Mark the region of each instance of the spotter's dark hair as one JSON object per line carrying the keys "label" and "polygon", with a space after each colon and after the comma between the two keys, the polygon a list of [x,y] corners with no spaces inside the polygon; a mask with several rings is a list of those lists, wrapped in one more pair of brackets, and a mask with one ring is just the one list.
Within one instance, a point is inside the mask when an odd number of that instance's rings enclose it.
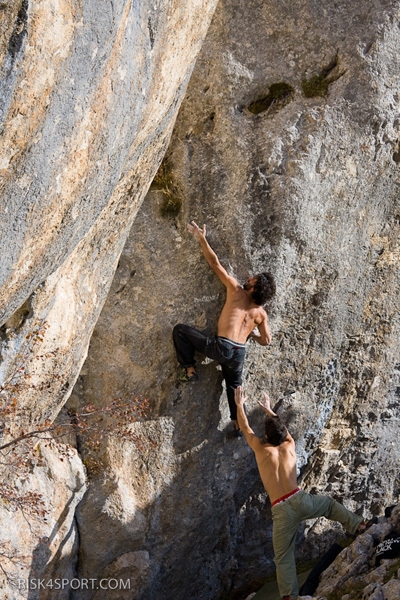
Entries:
{"label": "spotter's dark hair", "polygon": [[267,416],[265,423],[265,441],[275,446],[279,446],[281,444],[287,439],[288,431],[286,427],[277,415],[273,417]]}

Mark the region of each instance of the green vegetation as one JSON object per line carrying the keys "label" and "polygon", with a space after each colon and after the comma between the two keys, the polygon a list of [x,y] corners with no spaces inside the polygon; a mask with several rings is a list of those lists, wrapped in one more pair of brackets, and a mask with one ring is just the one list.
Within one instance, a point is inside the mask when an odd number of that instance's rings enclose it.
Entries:
{"label": "green vegetation", "polygon": [[248,107],[249,111],[254,114],[259,114],[271,108],[275,111],[281,109],[293,99],[294,95],[294,88],[289,84],[285,82],[279,82],[273,84],[269,87],[268,94],[264,97],[251,103]]}
{"label": "green vegetation", "polygon": [[328,65],[322,68],[320,74],[314,76],[309,79],[304,79],[301,84],[304,95],[308,98],[317,97],[322,97],[327,96],[329,87],[330,84],[340,78],[345,72],[346,70],[333,72],[339,63],[338,55],[337,53]]}
{"label": "green vegetation", "polygon": [[320,76],[315,76],[308,80],[303,80],[301,85],[304,95],[308,98],[316,97],[318,96],[322,97],[328,94],[329,83],[325,77],[318,75]]}
{"label": "green vegetation", "polygon": [[151,186],[152,190],[158,190],[162,192],[164,197],[160,207],[160,212],[163,217],[176,217],[180,212],[182,205],[182,199],[178,187],[173,178],[171,169],[165,160],[160,166],[155,176]]}
{"label": "green vegetation", "polygon": [[176,196],[170,195],[165,197],[163,202],[160,208],[161,215],[164,217],[174,217],[178,215],[180,211],[182,203],[181,199]]}

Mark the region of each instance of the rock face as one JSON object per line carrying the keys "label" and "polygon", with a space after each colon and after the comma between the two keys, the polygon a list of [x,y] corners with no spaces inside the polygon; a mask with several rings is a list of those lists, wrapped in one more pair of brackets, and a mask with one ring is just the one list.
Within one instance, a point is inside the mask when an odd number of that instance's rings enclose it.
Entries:
{"label": "rock face", "polygon": [[[145,3],[135,8],[130,1],[109,2],[104,5],[89,1],[78,4],[71,2],[31,2],[21,0],[0,6],[2,22],[2,136],[1,140],[2,222],[0,282],[0,318],[3,328],[2,371],[7,374],[12,369],[18,347],[35,319],[46,320],[49,326],[44,345],[66,355],[53,370],[66,372],[59,394],[65,400],[65,387],[76,379],[93,327],[105,298],[118,258],[135,215],[163,154],[198,51],[216,3],[196,1],[183,4],[173,2]],[[54,411],[55,389],[42,410]],[[46,365],[42,370],[51,371],[52,365]]]}
{"label": "rock face", "polygon": [[[75,516],[76,507],[82,498],[86,489],[86,474],[77,452],[65,446],[50,448],[45,444],[39,444],[30,458],[30,468],[28,472],[20,466],[18,474],[9,473],[7,478],[2,467],[1,493],[4,500],[4,484],[12,484],[17,502],[3,501],[0,508],[1,531],[0,543],[2,574],[0,582],[3,598],[7,600],[22,598],[39,599],[40,581],[48,582],[57,579],[56,573],[61,573],[61,578],[72,580],[76,571],[77,553],[79,545],[79,533]],[[70,592],[65,585],[57,591],[57,600],[67,600]],[[53,598],[51,589],[47,588],[48,596],[45,596],[46,588],[40,590],[40,598]]]}
{"label": "rock face", "polygon": [[[296,439],[303,485],[308,491],[327,492],[363,514],[379,512],[399,495],[399,451],[395,442],[399,416],[399,320],[397,298],[399,291],[399,175],[398,104],[399,92],[397,8],[392,2],[373,2],[363,15],[352,2],[326,3],[237,2],[225,0],[219,4],[190,83],[163,166],[134,223],[105,306],[95,330],[74,400],[101,402],[115,396],[141,392],[151,400],[152,418],[143,428],[159,427],[155,457],[130,460],[131,485],[127,491],[125,470],[109,499],[104,492],[114,477],[115,450],[109,449],[108,475],[93,478],[90,494],[79,509],[79,523],[89,522],[93,515],[113,513],[112,531],[119,534],[124,554],[148,557],[144,577],[136,591],[136,598],[213,600],[225,594],[237,599],[273,570],[269,503],[262,491],[253,457],[243,441],[231,439],[229,417],[219,369],[214,363],[199,364],[200,381],[194,386],[179,386],[171,334],[174,324],[182,321],[214,332],[225,292],[207,266],[196,243],[185,230],[188,219],[207,223],[210,242],[225,266],[241,280],[266,268],[275,272],[278,288],[277,298],[268,308],[274,341],[266,350],[249,343],[244,375],[250,422],[258,432],[262,426],[255,402],[264,388],[269,390]],[[100,573],[117,558],[119,549],[87,529],[81,540],[82,574],[90,569]],[[319,556],[331,543],[337,530],[318,520],[302,529],[298,560]],[[140,471],[145,490],[149,477],[154,484],[146,502],[137,490]],[[158,454],[169,457],[160,474],[157,469]],[[122,508],[139,497],[135,515]],[[128,537],[123,525],[127,517],[136,534]],[[174,424],[170,440],[166,439],[165,423]],[[121,484],[130,500],[121,502]],[[119,457],[115,471],[121,474]]]}
{"label": "rock face", "polygon": [[[3,441],[37,427],[45,418],[53,419],[70,394],[84,360],[92,331],[105,299],[122,249],[134,218],[168,145],[176,116],[217,0],[164,1],[135,3],[129,0],[99,2],[95,0],[14,0],[0,3],[1,132],[0,177],[1,210],[0,263],[1,413]],[[17,468],[9,474],[7,465],[0,479],[17,488],[23,475]],[[26,527],[21,534],[20,548],[32,546],[34,538]],[[40,486],[41,492],[51,497],[53,487]],[[77,464],[68,477],[75,478]]]}
{"label": "rock face", "polygon": [[[399,204],[399,45],[397,4],[383,0],[372,1],[361,15],[355,2],[294,3],[221,0],[194,70],[162,168],[139,213],[139,207],[166,149],[181,100],[216,3],[197,0],[186,2],[23,1],[0,4],[2,73],[2,211],[1,316],[3,396],[18,384],[18,420],[25,426],[57,414],[75,382],[115,269],[116,273],[71,403],[104,402],[142,392],[152,405],[146,421],[132,426],[143,444],[137,446],[111,437],[103,455],[103,472],[89,471],[91,486],[73,516],[78,495],[64,490],[60,501],[80,534],[67,550],[64,564],[50,558],[44,546],[39,547],[41,573],[53,578],[72,573],[78,578],[129,579],[131,590],[68,590],[76,600],[113,598],[214,600],[225,594],[234,600],[259,587],[263,577],[273,570],[270,511],[251,451],[242,440],[233,439],[220,371],[214,363],[199,364],[199,385],[179,387],[171,333],[174,323],[185,322],[214,331],[225,293],[185,230],[188,219],[208,223],[210,241],[225,266],[242,280],[266,267],[275,273],[279,293],[268,308],[274,343],[266,350],[249,343],[244,375],[250,422],[259,433],[261,425],[256,399],[267,388],[296,438],[303,486],[311,491],[328,492],[362,513],[379,512],[399,494],[399,449],[395,443],[399,416]],[[302,529],[298,559],[317,557],[331,542],[335,532],[319,521]],[[33,540],[25,529],[13,546],[32,549]],[[63,477],[78,481],[78,463]],[[67,534],[51,549],[55,557]],[[29,597],[13,590],[9,598]]]}
{"label": "rock face", "polygon": [[383,548],[388,546],[391,540],[397,539],[400,533],[399,522],[399,506],[396,506],[387,518],[383,517],[365,533],[357,537],[353,543],[340,552],[336,560],[321,574],[319,586],[312,597],[316,600],[326,600],[332,598],[337,598],[341,600],[384,600],[397,600],[400,595],[400,583],[399,572],[400,560],[399,555],[393,552],[391,557],[385,555]]}
{"label": "rock face", "polygon": [[[385,511],[385,515],[380,517],[377,523],[368,528],[366,532],[360,535],[351,543],[349,539],[344,538],[334,545],[309,574],[306,581],[300,590],[300,598],[304,600],[361,600],[398,600],[400,593],[400,542],[399,505],[388,507]],[[260,600],[269,597],[265,588],[258,593],[251,593],[245,600]],[[332,560],[333,552],[338,556],[327,568],[327,561]]]}

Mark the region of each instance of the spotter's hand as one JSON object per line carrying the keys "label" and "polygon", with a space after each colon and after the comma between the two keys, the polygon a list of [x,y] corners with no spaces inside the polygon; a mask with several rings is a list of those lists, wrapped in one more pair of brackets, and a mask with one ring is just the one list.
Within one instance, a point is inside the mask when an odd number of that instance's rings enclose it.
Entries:
{"label": "spotter's hand", "polygon": [[273,412],[271,408],[271,404],[270,399],[267,393],[265,391],[263,394],[263,399],[262,401],[258,401],[258,405],[270,416],[278,416]]}
{"label": "spotter's hand", "polygon": [[234,396],[235,402],[237,406],[243,406],[245,402],[247,399],[244,395],[242,386],[238,386],[235,390],[234,392]]}

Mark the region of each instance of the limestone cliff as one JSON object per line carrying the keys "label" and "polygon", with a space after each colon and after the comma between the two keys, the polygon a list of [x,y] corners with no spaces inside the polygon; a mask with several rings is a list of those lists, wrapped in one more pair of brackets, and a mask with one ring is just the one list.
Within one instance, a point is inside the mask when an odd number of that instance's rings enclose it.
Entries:
{"label": "limestone cliff", "polygon": [[[0,253],[1,417],[3,443],[42,424],[46,418],[53,419],[69,396],[84,360],[92,331],[106,297],[122,249],[135,216],[168,144],[175,118],[217,1],[213,0],[161,0],[139,3],[126,0],[12,0],[0,3],[1,134],[0,167],[1,220]],[[33,487],[49,498],[57,492],[64,509],[46,500],[50,522],[42,527],[41,535],[51,538],[50,558],[54,560],[60,547],[68,554],[62,538],[51,533],[57,521],[71,523],[79,496],[55,476]],[[15,534],[11,541],[3,526],[0,544],[12,566],[22,565],[18,575],[25,578],[29,572],[29,554],[38,544],[37,532],[17,526],[21,539]],[[36,449],[31,464],[24,462],[23,471],[13,468],[23,456],[2,458],[7,495],[3,495],[2,519],[16,519],[7,501],[12,500],[12,490],[26,487],[25,469],[38,475]],[[82,470],[78,460],[68,476],[74,481]],[[21,592],[11,585],[8,597],[18,597]],[[70,558],[69,574],[76,557],[76,543]],[[51,461],[58,462],[57,449]],[[27,498],[22,491],[15,499]]]}
{"label": "limestone cliff", "polygon": [[336,560],[322,573],[318,587],[315,594],[318,598],[327,598],[336,596],[348,600],[356,600],[361,597],[366,600],[396,600],[400,597],[399,558],[390,546],[390,542],[397,539],[399,532],[399,506],[396,506],[388,517],[380,517],[379,522],[371,527],[366,533],[358,537],[353,544],[341,552]]}
{"label": "limestone cliff", "polygon": [[[370,3],[363,14],[353,2],[325,3],[238,2],[225,0],[219,4],[190,83],[163,166],[134,223],[104,309],[95,331],[75,396],[102,403],[111,395],[139,391],[151,399],[154,421],[141,426],[160,430],[154,458],[133,459],[120,448],[127,460],[122,471],[113,446],[109,450],[109,474],[94,480],[85,500],[80,506],[82,574],[101,573],[117,556],[115,539],[121,535],[124,552],[147,553],[147,569],[136,598],[241,598],[241,590],[273,571],[269,503],[262,491],[253,457],[243,441],[233,440],[220,372],[213,363],[199,365],[200,382],[188,388],[177,384],[178,371],[171,338],[173,324],[184,321],[213,332],[225,292],[207,266],[195,241],[185,231],[189,219],[208,224],[210,242],[224,264],[242,280],[266,266],[276,274],[279,294],[268,308],[274,340],[266,350],[249,343],[245,371],[249,418],[255,429],[261,426],[255,400],[264,388],[275,398],[296,439],[303,485],[308,490],[328,493],[368,516],[399,497],[397,432],[399,415],[399,319],[397,298],[399,290],[399,129],[398,6],[391,2]],[[336,531],[320,520],[303,529],[297,557],[302,561],[320,555],[333,539]],[[126,492],[130,507],[137,501],[136,534],[127,545],[121,498]],[[112,513],[112,544],[93,535],[93,523]],[[112,504],[103,492],[111,480],[115,489]]]}
{"label": "limestone cliff", "polygon": [[[131,426],[141,445],[111,437],[102,455],[104,470],[89,469],[90,486],[76,510],[85,488],[82,467],[73,449],[66,459],[50,448],[29,463],[30,475],[21,483],[12,472],[9,481],[45,492],[49,516],[40,541],[3,505],[2,520],[19,523],[13,539],[3,527],[1,542],[36,558],[22,566],[21,577],[33,572],[46,577],[119,578],[131,581],[131,590],[65,590],[58,598],[160,600],[242,598],[273,570],[269,503],[262,489],[253,457],[243,440],[233,439],[220,372],[213,363],[200,364],[197,386],[179,387],[171,334],[174,323],[185,322],[213,331],[225,293],[185,230],[189,218],[208,223],[210,242],[224,263],[241,280],[267,266],[277,276],[278,294],[268,310],[274,342],[266,350],[249,343],[245,371],[249,418],[257,432],[261,425],[255,399],[267,388],[296,438],[303,486],[308,490],[328,492],[363,513],[378,512],[398,498],[399,342],[399,103],[400,93],[398,4],[391,0],[374,0],[362,8],[350,0],[286,3],[270,0],[221,0],[203,45],[216,2],[210,0],[135,2],[124,0],[20,0],[0,3],[2,76],[2,142],[1,335],[1,376],[6,383],[22,366],[32,380],[19,381],[18,416],[25,428],[57,414],[70,393],[91,345],[69,406],[140,393],[149,398],[152,408],[146,420]],[[298,560],[318,557],[329,545],[337,530],[319,521],[302,529]],[[9,585],[8,598],[38,598]],[[149,194],[140,206],[165,152],[165,159]],[[169,148],[171,130],[186,91]],[[54,592],[47,590],[39,596],[54,599]],[[80,449],[87,464],[91,464],[85,447]]]}
{"label": "limestone cliff", "polygon": [[[331,548],[321,558],[310,572],[303,573],[304,582],[300,588],[301,598],[305,600],[361,600],[398,600],[400,593],[400,554],[399,505],[387,507],[384,514],[364,533],[356,537],[354,541],[348,537],[339,538]],[[247,596],[245,600],[266,600],[275,594],[273,590],[273,585],[267,583],[258,592],[254,592]]]}

